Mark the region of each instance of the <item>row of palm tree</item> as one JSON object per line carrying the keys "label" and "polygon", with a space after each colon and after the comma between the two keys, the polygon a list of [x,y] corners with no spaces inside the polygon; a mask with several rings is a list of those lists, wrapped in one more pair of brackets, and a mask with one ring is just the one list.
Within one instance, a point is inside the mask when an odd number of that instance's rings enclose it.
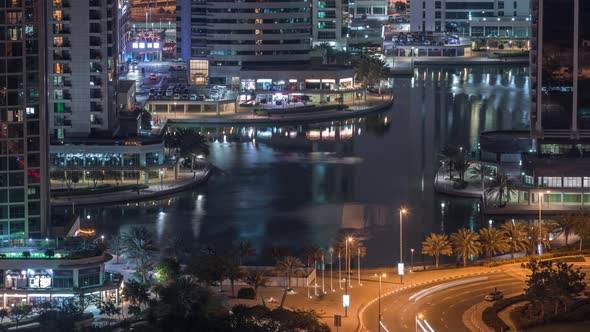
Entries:
{"label": "row of palm tree", "polygon": [[[167,149],[170,156],[175,156],[178,164],[180,164],[180,158],[190,159],[191,163],[191,171],[193,171],[195,163],[194,163],[196,156],[201,155],[208,156],[210,152],[209,143],[204,135],[201,135],[195,128],[189,128],[169,126],[166,131],[164,137],[164,144]],[[175,170],[175,177],[177,173]]]}
{"label": "row of palm tree", "polygon": [[[479,178],[480,182],[481,190],[483,194],[484,203],[492,201],[499,206],[503,206],[512,200],[517,193],[517,183],[506,174],[499,171],[494,171],[494,167],[489,166],[482,162],[475,162],[467,160],[462,148],[458,148],[454,146],[447,146],[440,152],[439,157],[447,167],[449,179],[453,179],[455,171],[461,183],[464,183],[466,173],[472,178]],[[486,178],[493,177],[492,183],[486,189]]]}
{"label": "row of palm tree", "polygon": [[434,233],[430,234],[422,244],[422,253],[433,256],[435,260],[435,266],[438,270],[440,255],[449,256],[454,254],[461,258],[464,266],[466,266],[470,257],[478,256],[482,254],[491,259],[494,255],[510,252],[512,260],[516,252],[526,252],[530,248],[532,256],[538,244],[545,248],[550,248],[549,234],[553,227],[553,224],[544,224],[540,226],[537,224],[527,225],[519,223],[510,222],[506,222],[499,228],[483,228],[478,232],[463,228],[450,235]]}

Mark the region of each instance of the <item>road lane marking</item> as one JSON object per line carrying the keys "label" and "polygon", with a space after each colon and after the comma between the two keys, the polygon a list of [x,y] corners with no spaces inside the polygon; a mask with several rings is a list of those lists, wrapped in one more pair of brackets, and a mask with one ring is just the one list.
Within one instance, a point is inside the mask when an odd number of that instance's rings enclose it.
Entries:
{"label": "road lane marking", "polygon": [[407,300],[416,302],[424,297],[452,287],[463,285],[465,284],[488,280],[488,277],[479,277],[475,278],[445,283],[440,285],[434,286],[418,292],[409,297]]}

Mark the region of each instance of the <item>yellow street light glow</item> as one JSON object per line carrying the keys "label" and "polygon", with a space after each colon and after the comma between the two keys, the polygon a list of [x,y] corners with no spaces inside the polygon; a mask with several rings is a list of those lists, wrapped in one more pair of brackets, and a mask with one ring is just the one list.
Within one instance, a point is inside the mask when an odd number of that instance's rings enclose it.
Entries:
{"label": "yellow street light glow", "polygon": [[407,213],[407,209],[405,208],[401,208],[400,210],[402,214],[406,214]]}
{"label": "yellow street light glow", "polygon": [[419,319],[423,319],[423,314],[421,313],[419,313],[418,316]]}
{"label": "yellow street light glow", "polygon": [[353,240],[353,238],[352,237],[348,237],[347,240],[348,242],[352,242]]}

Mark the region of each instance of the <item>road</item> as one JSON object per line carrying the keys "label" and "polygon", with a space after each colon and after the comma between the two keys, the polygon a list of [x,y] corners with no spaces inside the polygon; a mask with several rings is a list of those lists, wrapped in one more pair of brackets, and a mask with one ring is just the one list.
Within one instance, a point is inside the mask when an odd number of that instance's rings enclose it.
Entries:
{"label": "road", "polygon": [[[409,297],[420,291],[438,285],[449,283],[450,281],[429,284],[402,291],[382,299],[382,311],[383,323],[389,331],[416,331],[415,317],[421,313],[434,331],[470,331],[462,322],[462,315],[469,308],[483,301],[483,297],[496,287],[504,292],[505,296],[513,296],[521,293],[525,286],[524,282],[507,274],[499,272],[492,274],[486,274],[487,280],[451,287],[426,296],[416,301],[410,301]],[[377,331],[378,313],[378,307],[376,303],[366,309],[363,319],[365,326],[371,331]],[[456,279],[459,280],[466,280],[474,278]]]}

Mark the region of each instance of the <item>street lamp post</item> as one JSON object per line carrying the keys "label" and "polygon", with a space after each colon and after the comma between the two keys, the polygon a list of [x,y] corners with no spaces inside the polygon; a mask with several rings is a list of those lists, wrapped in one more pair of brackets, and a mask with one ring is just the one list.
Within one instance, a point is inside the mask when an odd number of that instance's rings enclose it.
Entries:
{"label": "street lamp post", "polygon": [[[346,246],[347,254],[347,279],[347,283],[348,287],[352,288],[351,281],[351,260],[352,252],[351,254],[352,247],[350,247],[349,249],[348,245]],[[353,241],[352,237],[350,237],[347,239],[347,245],[348,243],[349,242],[351,242],[350,246],[351,245],[352,246],[352,241]]]}
{"label": "street lamp post", "polygon": [[342,289],[342,285],[341,270],[341,253],[339,249],[338,253],[338,257],[339,269],[338,273],[339,279],[339,288]]}
{"label": "street lamp post", "polygon": [[325,294],[325,256],[322,252],[322,293]]}
{"label": "street lamp post", "polygon": [[542,254],[542,205],[543,197],[544,197],[543,193],[539,193],[539,200],[538,211],[539,217],[538,215],[539,221],[538,219],[539,227],[539,244],[538,242],[539,248],[539,256],[543,255]]}
{"label": "street lamp post", "polygon": [[357,266],[358,274],[358,282],[359,286],[361,286],[360,275],[360,248],[361,247],[357,246],[357,256],[358,262]]}
{"label": "street lamp post", "polygon": [[374,274],[376,275],[374,276],[379,278],[379,284],[378,303],[378,331],[380,332],[381,330],[382,313],[381,312],[381,299],[382,281],[382,277],[386,277],[386,274],[384,273],[382,274]]}
{"label": "street lamp post", "polygon": [[414,248],[411,248],[411,271],[413,271],[413,260],[414,252]]}
{"label": "street lamp post", "polygon": [[332,248],[330,248],[330,283],[330,288],[332,292],[334,292],[333,283],[333,275],[332,271],[333,267],[333,253],[334,249]]}
{"label": "street lamp post", "polygon": [[[404,208],[400,208],[399,213],[399,220],[400,240],[400,263],[403,264],[403,230],[402,226],[403,222],[403,216],[408,211]],[[403,274],[404,273],[400,274],[400,283],[403,284]]]}
{"label": "street lamp post", "polygon": [[314,268],[316,272],[314,279],[314,293],[317,297],[318,296],[318,292],[317,275],[317,259],[314,259]]}
{"label": "street lamp post", "polygon": [[[345,269],[345,295],[348,296],[348,289],[350,281],[350,277],[349,270],[350,265],[348,251],[348,242],[352,242],[352,237],[349,237],[345,239],[346,263],[347,267]],[[345,317],[347,317],[347,311],[348,307],[346,305],[345,307]]]}

